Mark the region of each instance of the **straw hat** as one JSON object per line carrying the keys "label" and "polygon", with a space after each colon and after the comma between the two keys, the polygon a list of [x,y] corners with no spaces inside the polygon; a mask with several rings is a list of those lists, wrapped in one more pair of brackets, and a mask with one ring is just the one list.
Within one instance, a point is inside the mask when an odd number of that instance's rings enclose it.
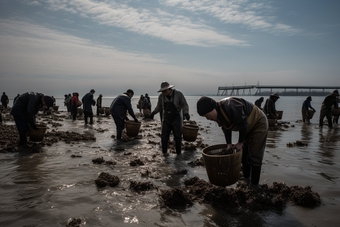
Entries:
{"label": "straw hat", "polygon": [[174,85],[170,85],[168,82],[164,81],[161,83],[161,87],[159,91],[158,89],[158,92],[162,92],[163,91],[171,88],[175,86]]}

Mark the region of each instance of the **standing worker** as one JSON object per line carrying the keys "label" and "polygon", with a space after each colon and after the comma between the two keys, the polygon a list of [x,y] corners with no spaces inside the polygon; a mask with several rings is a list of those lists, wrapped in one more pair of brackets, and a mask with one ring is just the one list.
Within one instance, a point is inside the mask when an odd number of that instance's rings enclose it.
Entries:
{"label": "standing worker", "polygon": [[20,139],[20,144],[23,145],[27,143],[27,138],[26,134],[31,126],[35,130],[37,129],[36,125],[35,116],[38,112],[40,108],[49,108],[53,106],[53,99],[48,96],[44,96],[43,94],[34,92],[28,92],[23,94],[17,99],[12,108],[10,114],[12,114],[16,124],[19,133]]}
{"label": "standing worker", "polygon": [[146,92],[145,97],[148,101],[147,110],[148,108],[151,112],[151,106],[152,108],[150,98],[148,94]]}
{"label": "standing worker", "polygon": [[84,115],[85,124],[88,124],[88,118],[90,118],[90,120],[89,124],[93,125],[93,116],[92,105],[93,107],[96,103],[94,99],[93,100],[93,95],[95,92],[94,88],[93,90],[92,88],[91,91],[85,95],[84,95],[82,99]]}
{"label": "standing worker", "polygon": [[250,177],[252,185],[258,185],[260,177],[262,162],[264,154],[268,130],[268,124],[266,116],[258,107],[247,101],[241,98],[232,97],[223,99],[217,102],[209,97],[201,97],[197,103],[197,111],[200,116],[204,116],[209,120],[216,121],[222,129],[227,143],[227,150],[233,149],[232,140],[232,131],[239,131],[239,136],[238,141],[235,145],[236,150],[240,150],[243,146],[242,164],[243,174],[246,180]]}
{"label": "standing worker", "polygon": [[96,103],[97,107],[97,116],[99,116],[99,109],[102,108],[102,97],[103,97],[101,93],[97,99],[97,105]]}
{"label": "standing worker", "polygon": [[264,104],[263,110],[265,113],[268,119],[277,119],[279,115],[278,114],[276,111],[276,109],[275,105],[276,101],[280,98],[278,94],[276,93],[274,93],[270,95],[270,96],[266,101],[265,106]]}
{"label": "standing worker", "polygon": [[3,92],[3,95],[1,97],[1,102],[4,108],[7,109],[7,106],[9,102],[9,99],[5,92]]}
{"label": "standing worker", "polygon": [[322,103],[320,111],[319,123],[319,127],[322,128],[323,126],[323,121],[324,117],[327,117],[328,123],[328,127],[331,128],[333,127],[332,123],[332,119],[331,108],[334,104],[334,109],[338,109],[338,103],[336,98],[340,95],[339,94],[338,90],[334,90],[332,93],[325,97],[324,101]]}
{"label": "standing worker", "polygon": [[137,105],[138,110],[139,108],[140,113],[142,113],[142,111],[144,104],[144,97],[145,96],[141,95]]}
{"label": "standing worker", "polygon": [[135,117],[134,112],[131,105],[131,98],[132,98],[134,94],[133,90],[129,89],[126,92],[116,97],[111,104],[110,108],[110,112],[115,122],[116,126],[116,137],[117,141],[121,140],[122,134],[122,132],[124,128],[124,120],[128,120],[127,115],[127,110],[129,113],[133,118],[135,122],[138,122],[137,118]]}
{"label": "standing worker", "polygon": [[73,120],[77,120],[76,119],[78,113],[78,110],[77,105],[79,101],[79,94],[75,92],[75,94],[74,92],[71,100],[71,112],[73,119]]}
{"label": "standing worker", "polygon": [[162,124],[161,141],[163,154],[167,153],[168,146],[168,142],[171,131],[173,132],[177,155],[181,154],[182,129],[183,119],[182,121],[181,111],[183,112],[183,116],[188,120],[190,120],[189,109],[188,105],[184,96],[180,91],[173,89],[174,85],[170,85],[169,83],[165,81],[161,83],[161,87],[159,91],[157,91],[162,93],[159,95],[157,105],[154,110],[150,115],[150,118],[153,119],[154,115],[163,110]]}
{"label": "standing worker", "polygon": [[312,96],[308,96],[304,102],[303,101],[302,110],[301,108],[303,122],[307,121],[307,123],[310,123],[310,119],[308,118],[309,112],[309,108],[313,110],[315,111],[313,112],[317,112],[315,110],[311,105],[312,98],[310,97]]}

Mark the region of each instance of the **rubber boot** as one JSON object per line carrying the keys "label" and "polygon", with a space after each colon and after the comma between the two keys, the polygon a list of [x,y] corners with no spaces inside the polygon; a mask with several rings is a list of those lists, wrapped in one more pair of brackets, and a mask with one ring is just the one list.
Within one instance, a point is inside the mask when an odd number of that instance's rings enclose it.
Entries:
{"label": "rubber boot", "polygon": [[165,154],[167,153],[168,145],[168,141],[166,140],[167,141],[163,140],[165,141],[161,141],[162,147],[162,153]]}
{"label": "rubber boot", "polygon": [[259,183],[261,171],[261,166],[252,166],[251,171],[251,183],[254,185],[258,185]]}
{"label": "rubber boot", "polygon": [[20,140],[20,145],[24,145],[27,144],[27,137],[26,132],[21,132],[20,134],[19,132]]}
{"label": "rubber boot", "polygon": [[242,170],[244,178],[249,178],[250,176],[250,166],[247,162],[243,162],[245,163],[242,163]]}
{"label": "rubber boot", "polygon": [[182,154],[181,153],[181,144],[182,146],[181,141],[175,141],[176,149],[177,156],[178,155]]}

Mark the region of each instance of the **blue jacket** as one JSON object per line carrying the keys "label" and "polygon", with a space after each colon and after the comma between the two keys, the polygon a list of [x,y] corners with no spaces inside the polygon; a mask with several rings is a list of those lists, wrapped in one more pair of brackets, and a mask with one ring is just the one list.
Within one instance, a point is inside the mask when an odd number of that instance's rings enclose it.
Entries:
{"label": "blue jacket", "polygon": [[120,95],[115,98],[111,104],[110,108],[110,112],[113,117],[117,117],[123,120],[126,118],[127,112],[128,111],[131,116],[135,119],[136,119],[134,112],[131,105],[131,99],[128,95],[124,93],[125,94]]}
{"label": "blue jacket", "polygon": [[27,119],[27,121],[33,128],[36,126],[35,121],[35,116],[38,112],[39,110],[42,106],[42,101],[41,99],[42,95],[41,93],[31,92],[27,92],[18,97],[13,106],[10,113],[11,114],[15,116],[20,116]]}
{"label": "blue jacket", "polygon": [[313,107],[311,105],[311,101],[307,100],[306,100],[303,102],[302,109],[307,110],[310,108],[313,109]]}
{"label": "blue jacket", "polygon": [[83,106],[83,111],[86,112],[93,113],[92,110],[92,106],[94,106],[96,102],[95,101],[93,98],[93,94],[90,92],[88,93],[87,94],[83,96],[82,100]]}

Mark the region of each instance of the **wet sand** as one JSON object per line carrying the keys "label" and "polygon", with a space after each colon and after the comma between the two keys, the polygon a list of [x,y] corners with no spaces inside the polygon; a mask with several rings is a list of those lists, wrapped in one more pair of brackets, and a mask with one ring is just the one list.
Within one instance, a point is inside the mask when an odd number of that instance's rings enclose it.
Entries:
{"label": "wet sand", "polygon": [[47,124],[49,129],[44,141],[40,143],[29,143],[27,147],[18,146],[15,124],[8,117],[1,129],[0,144],[1,158],[1,176],[4,182],[0,192],[4,196],[0,212],[9,218],[0,218],[0,224],[6,226],[76,226],[82,223],[91,226],[119,226],[123,225],[162,226],[182,226],[186,225],[211,226],[234,226],[232,223],[242,226],[307,226],[335,226],[340,223],[336,215],[339,204],[338,168],[335,166],[339,158],[335,151],[339,144],[338,126],[332,130],[315,128],[315,124],[308,125],[298,121],[282,121],[282,126],[270,129],[259,187],[250,187],[242,178],[238,183],[225,188],[210,184],[201,157],[201,151],[204,147],[224,142],[222,132],[215,124],[195,116],[191,117],[200,125],[199,137],[194,143],[182,141],[183,155],[177,156],[173,147],[170,143],[169,156],[162,156],[160,146],[160,123],[158,119],[154,120],[144,119],[140,114],[138,118],[143,123],[138,137],[130,138],[125,135],[122,143],[118,143],[114,140],[115,128],[112,118],[104,116],[95,117],[95,125],[85,127],[81,118],[74,122],[62,111],[46,115],[38,115],[38,121]]}

